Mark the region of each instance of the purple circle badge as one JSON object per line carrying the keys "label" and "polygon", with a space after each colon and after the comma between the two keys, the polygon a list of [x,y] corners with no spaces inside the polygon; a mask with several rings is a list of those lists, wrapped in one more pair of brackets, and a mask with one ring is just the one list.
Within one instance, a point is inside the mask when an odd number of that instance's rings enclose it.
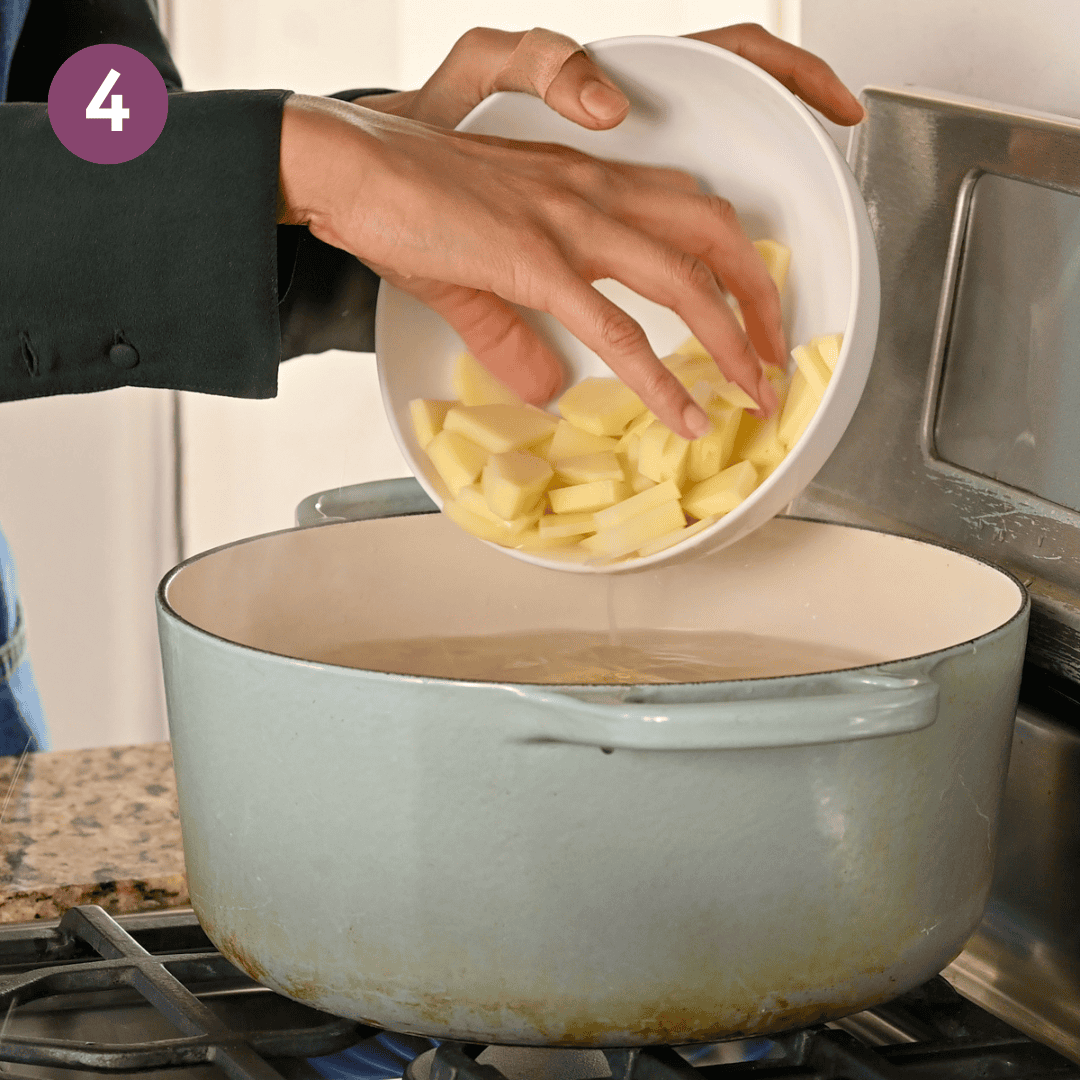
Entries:
{"label": "purple circle badge", "polygon": [[48,101],[48,113],[54,132],[66,148],[84,160],[101,164],[126,162],[142,154],[154,144],[164,127],[168,112],[168,94],[163,78],[151,61],[138,51],[118,44],[99,44],[82,49],[69,58],[58,70],[51,83]]}

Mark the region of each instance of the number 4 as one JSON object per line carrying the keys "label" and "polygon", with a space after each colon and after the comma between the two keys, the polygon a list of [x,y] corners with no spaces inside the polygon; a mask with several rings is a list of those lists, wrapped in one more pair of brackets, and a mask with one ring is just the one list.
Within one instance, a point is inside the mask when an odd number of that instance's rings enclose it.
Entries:
{"label": "number 4", "polygon": [[123,107],[122,95],[116,94],[111,95],[111,107],[107,109],[102,109],[101,105],[121,74],[115,69],[111,69],[85,110],[86,119],[111,119],[111,130],[115,132],[123,130],[123,120],[130,118],[130,110]]}

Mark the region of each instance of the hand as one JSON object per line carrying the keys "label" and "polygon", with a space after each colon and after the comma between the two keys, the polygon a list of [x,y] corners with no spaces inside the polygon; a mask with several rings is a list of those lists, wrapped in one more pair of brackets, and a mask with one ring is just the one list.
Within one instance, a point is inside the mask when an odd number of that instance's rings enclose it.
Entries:
{"label": "hand", "polygon": [[592,281],[611,277],[679,314],[728,376],[772,412],[777,404],[752,343],[739,327],[717,281],[722,280],[740,300],[748,326],[755,326],[774,363],[785,358],[779,299],[760,258],[739,227],[729,202],[700,193],[694,180],[676,171],[601,161],[562,147],[459,134],[330,99],[293,96],[286,101],[281,138],[282,221],[307,224],[315,236],[352,253],[389,281],[423,300],[446,318],[478,358],[526,400],[543,404],[562,382],[559,361],[509,305],[516,304],[550,313],[604,360],[671,429],[691,439],[708,431],[707,417],[654,354],[638,324],[593,288]]}
{"label": "hand", "polygon": [[[599,129],[617,125],[628,111],[628,100],[572,40],[540,29],[521,34],[476,28],[464,35],[421,90],[358,98],[363,107],[447,128],[455,126],[475,105],[497,89],[515,89],[541,96],[550,107],[582,126]],[[645,233],[636,239],[652,240],[672,268],[682,263],[686,274],[701,274],[701,263],[738,298],[746,316],[747,334],[731,324],[730,313],[698,295],[667,304],[680,313],[692,306],[714,324],[707,334],[720,368],[771,412],[776,400],[756,358],[785,364],[786,352],[775,289],[725,201],[697,195],[706,202],[688,219],[680,218],[671,199],[661,198],[644,213],[624,215],[623,222]],[[556,393],[562,380],[559,361],[505,300],[541,307],[505,292],[465,286],[459,281],[401,276],[394,264],[381,265],[366,259],[385,278],[413,293],[442,314],[484,364],[528,401],[543,403]],[[690,35],[746,56],[838,123],[856,123],[863,109],[822,60],[770,35],[760,27],[748,24]],[[706,419],[656,359],[636,324],[592,289],[578,293],[577,317],[604,318],[609,331],[629,336],[622,359],[582,336],[672,429],[685,435],[700,434]],[[694,181],[668,170],[636,170],[658,187],[686,198],[698,193]],[[579,286],[609,275],[634,285],[615,271],[581,275],[588,260],[582,251],[570,265]],[[521,262],[520,236],[507,236],[511,249],[487,257]],[[715,227],[697,235],[689,225],[705,212]],[[322,238],[364,256],[328,232]],[[554,148],[533,146],[533,154],[552,153]],[[489,144],[510,148],[512,144],[488,139]],[[498,202],[488,204],[488,213],[498,213]],[[637,289],[664,303],[656,293]]]}
{"label": "hand", "polygon": [[[513,89],[539,96],[556,112],[588,129],[614,128],[625,116],[630,105],[624,94],[570,38],[544,30],[509,32],[476,27],[465,33],[421,90],[366,96],[356,100],[360,105],[446,128],[454,128],[474,107],[496,90]],[[772,35],[759,25],[748,23],[685,35],[738,54],[765,70],[803,100],[837,124],[852,125],[862,120],[864,109],[826,63],[817,56]]]}

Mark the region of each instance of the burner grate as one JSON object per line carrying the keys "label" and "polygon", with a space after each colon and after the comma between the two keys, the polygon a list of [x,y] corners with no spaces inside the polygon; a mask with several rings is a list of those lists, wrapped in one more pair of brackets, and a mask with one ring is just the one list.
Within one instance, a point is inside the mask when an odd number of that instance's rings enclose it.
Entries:
{"label": "burner grate", "polygon": [[214,951],[152,953],[99,907],[82,905],[67,912],[54,933],[31,939],[9,936],[9,955],[18,961],[20,951],[38,952],[47,965],[0,976],[0,1012],[10,1017],[15,1008],[58,995],[85,995],[129,989],[135,991],[181,1033],[180,1037],[125,1043],[101,1043],[23,1035],[0,1030],[0,1061],[26,1066],[143,1074],[160,1069],[214,1064],[233,1080],[282,1080],[283,1074],[267,1061],[267,1057],[303,1058],[329,1054],[356,1044],[376,1029],[306,1010],[320,1019],[313,1027],[239,1031],[230,1027],[188,987],[194,985],[227,987],[236,984],[240,973]]}
{"label": "burner grate", "polygon": [[[29,1071],[4,1070],[5,1080],[124,1074],[165,1079],[181,1075],[187,1080],[226,1076],[239,1080],[295,1080],[317,1078],[361,1080],[529,1080],[507,1065],[506,1048],[446,1042],[384,1032],[293,1003],[252,982],[216,951],[189,911],[121,917],[123,925],[95,906],[71,909],[58,924],[0,927],[0,1060]],[[670,1047],[585,1051],[589,1065],[574,1080],[650,1080],[940,1080],[1080,1080],[1080,1067],[1019,1033],[955,992],[939,977],[885,1005],[837,1022],[769,1038],[685,1049],[686,1057]],[[159,1017],[156,1026],[134,1025],[138,1038],[54,1037],[56,1027],[33,1028],[38,1013],[67,1035],[78,1034],[83,1013],[103,1010],[110,1036],[126,1030],[118,1018],[123,1009],[136,1002],[141,1013]]]}

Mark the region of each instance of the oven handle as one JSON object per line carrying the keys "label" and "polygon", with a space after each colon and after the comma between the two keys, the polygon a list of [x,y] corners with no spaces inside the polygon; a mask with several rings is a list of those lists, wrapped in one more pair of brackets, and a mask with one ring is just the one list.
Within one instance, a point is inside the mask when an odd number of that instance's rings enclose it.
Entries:
{"label": "oven handle", "polygon": [[569,743],[608,749],[666,750],[748,749],[817,745],[911,733],[930,727],[938,715],[939,685],[926,675],[902,676],[863,670],[849,673],[703,685],[661,685],[628,688],[625,695],[582,688],[572,691],[542,686],[500,685],[499,691],[515,695],[539,724],[527,735],[518,734],[515,741]]}

